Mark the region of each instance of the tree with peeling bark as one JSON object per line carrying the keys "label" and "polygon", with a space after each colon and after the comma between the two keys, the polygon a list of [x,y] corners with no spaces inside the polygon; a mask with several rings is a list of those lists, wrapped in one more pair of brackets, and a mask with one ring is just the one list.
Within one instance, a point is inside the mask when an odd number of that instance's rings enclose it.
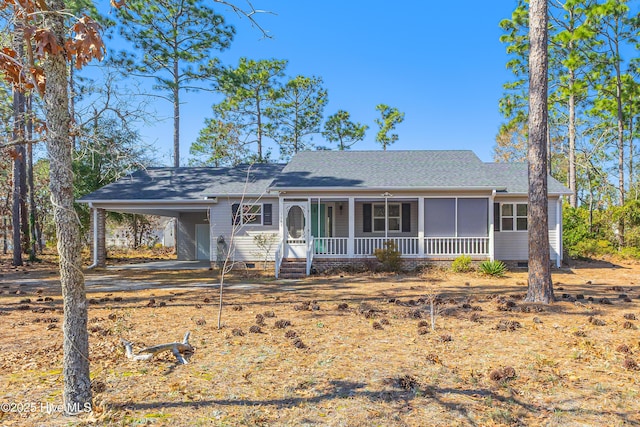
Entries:
{"label": "tree with peeling bark", "polygon": [[528,152],[529,172],[528,209],[528,240],[529,244],[528,281],[528,289],[526,301],[548,303],[554,300],[551,276],[550,255],[548,227],[547,161],[547,152],[546,148],[548,109],[547,103],[548,87],[548,8],[547,0],[531,0],[529,12],[530,43],[529,64],[529,137]]}
{"label": "tree with peeling bark", "polygon": [[92,404],[91,382],[89,374],[89,365],[87,321],[87,304],[81,262],[81,243],[78,220],[74,210],[72,156],[67,68],[71,61],[78,69],[95,58],[102,59],[104,52],[99,25],[86,15],[69,24],[69,12],[63,0],[24,1],[18,2],[4,0],[2,6],[10,13],[12,21],[19,22],[25,28],[23,40],[26,51],[26,64],[14,49],[5,45],[0,54],[0,66],[5,80],[16,88],[37,90],[43,100],[46,124],[46,143],[50,161],[50,186],[57,238],[64,312],[63,327],[63,374],[64,384],[63,396],[64,413],[71,415],[91,410]]}

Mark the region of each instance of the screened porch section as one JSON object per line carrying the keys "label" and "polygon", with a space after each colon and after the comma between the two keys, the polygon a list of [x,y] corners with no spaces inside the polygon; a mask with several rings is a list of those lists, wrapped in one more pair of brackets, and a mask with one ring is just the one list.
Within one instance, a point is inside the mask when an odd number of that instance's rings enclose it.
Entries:
{"label": "screened porch section", "polygon": [[381,199],[355,198],[340,200],[311,199],[310,204],[311,223],[310,232],[313,239],[313,256],[319,258],[356,258],[373,257],[376,249],[383,249],[387,241],[392,241],[403,257],[430,258],[447,258],[466,255],[482,258],[491,257],[490,237],[493,215],[490,211],[492,204],[489,197],[443,197],[435,198],[423,197],[411,198],[389,197]]}

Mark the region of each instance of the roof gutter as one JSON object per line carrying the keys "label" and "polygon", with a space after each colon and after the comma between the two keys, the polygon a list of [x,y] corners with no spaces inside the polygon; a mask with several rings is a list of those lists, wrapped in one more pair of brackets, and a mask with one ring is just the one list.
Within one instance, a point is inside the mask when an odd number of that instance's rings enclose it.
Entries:
{"label": "roof gutter", "polygon": [[[151,205],[155,204],[170,205],[174,204],[179,205],[208,205],[217,203],[217,200],[209,198],[193,200],[174,200],[152,199],[153,200],[145,199],[127,199],[85,200],[77,200],[78,203],[86,203],[90,206],[93,204],[128,204]],[[210,198],[214,196],[206,196]]]}
{"label": "roof gutter", "polygon": [[[213,198],[223,198],[221,197],[229,198],[236,197],[255,198],[260,197],[264,195],[264,193],[230,193],[226,194],[209,194],[203,195],[204,199],[209,200]],[[266,193],[269,190],[265,190]]]}

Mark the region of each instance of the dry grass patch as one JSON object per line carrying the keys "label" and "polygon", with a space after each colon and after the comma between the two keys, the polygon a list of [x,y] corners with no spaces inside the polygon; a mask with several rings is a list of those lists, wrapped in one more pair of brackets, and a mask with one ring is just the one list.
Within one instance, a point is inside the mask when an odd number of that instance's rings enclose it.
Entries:
{"label": "dry grass patch", "polygon": [[[423,426],[428,419],[435,425],[619,425],[640,423],[639,384],[637,357],[640,347],[636,329],[623,326],[640,314],[640,289],[635,282],[640,272],[637,266],[613,269],[583,267],[554,274],[560,300],[555,305],[539,307],[522,302],[527,274],[516,271],[501,279],[428,271],[419,276],[374,275],[316,277],[296,282],[232,277],[225,293],[222,330],[217,329],[217,290],[212,271],[117,272],[105,271],[87,273],[92,283],[120,281],[159,283],[150,290],[89,291],[90,345],[96,409],[92,415],[69,420],[56,413],[0,413],[0,425],[66,425],[77,422],[104,425],[276,425]],[[1,329],[3,402],[38,402],[61,403],[61,300],[55,274],[43,270],[37,280],[24,284],[24,272],[4,270],[0,298]],[[142,347],[173,341],[182,336],[189,329],[195,351],[188,365],[177,365],[172,353],[160,354],[150,362],[127,361],[119,340],[124,338]],[[435,330],[431,331],[430,300],[436,309]]]}

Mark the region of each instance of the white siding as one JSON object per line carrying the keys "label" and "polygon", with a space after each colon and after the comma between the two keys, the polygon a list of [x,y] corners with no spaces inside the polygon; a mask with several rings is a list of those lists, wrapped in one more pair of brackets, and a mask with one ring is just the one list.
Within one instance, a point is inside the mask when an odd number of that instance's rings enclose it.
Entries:
{"label": "white siding", "polygon": [[[528,232],[524,231],[518,231],[500,232],[496,231],[494,234],[495,238],[495,258],[499,260],[510,261],[526,261],[528,258]],[[559,244],[557,229],[557,209],[558,211],[557,199],[549,199],[548,216],[549,214],[549,232],[550,254],[553,263],[557,259]],[[527,199],[502,199],[496,198],[494,202],[498,203],[502,202],[507,203],[527,203]]]}
{"label": "white siding", "polygon": [[[247,225],[238,227],[234,238],[235,244],[235,249],[233,252],[233,259],[236,261],[245,261],[258,262],[264,259],[263,251],[255,244],[254,236],[261,233],[274,234],[278,235],[279,207],[278,198],[263,198],[258,201],[249,199],[245,199],[244,203],[251,203],[272,204],[272,225]],[[240,203],[240,199],[223,199],[219,198],[219,203],[212,207],[210,220],[211,228],[212,250],[212,260],[216,261],[218,252],[218,238],[223,237],[228,246],[232,230],[232,205],[235,203]],[[279,241],[279,237],[275,237],[269,258],[273,261],[275,249]]]}

